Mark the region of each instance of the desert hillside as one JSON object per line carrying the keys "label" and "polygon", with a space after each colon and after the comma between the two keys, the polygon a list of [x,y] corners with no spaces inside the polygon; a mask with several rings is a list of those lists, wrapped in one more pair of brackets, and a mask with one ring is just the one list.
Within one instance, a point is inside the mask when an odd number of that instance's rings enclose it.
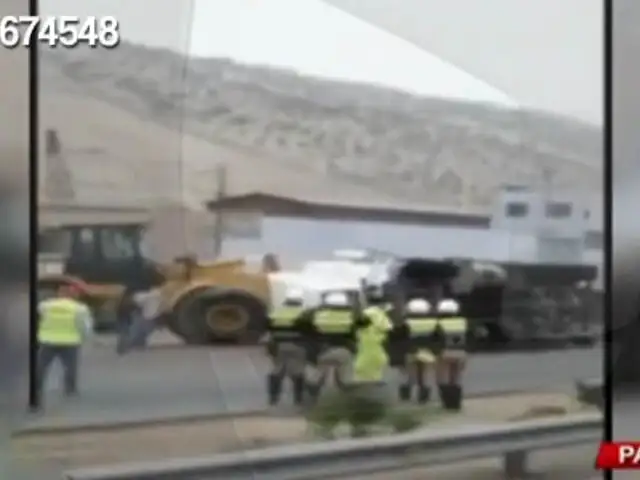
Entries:
{"label": "desert hillside", "polygon": [[[236,178],[275,171],[285,189],[287,172],[295,176],[322,178],[330,196],[331,183],[381,191],[396,198],[438,205],[487,205],[501,183],[535,184],[545,182],[591,190],[601,188],[601,135],[598,129],[582,123],[537,112],[512,111],[490,106],[419,97],[388,89],[304,77],[293,72],[238,64],[226,59],[185,59],[174,53],[125,43],[114,51],[62,50],[42,52],[43,126],[65,130],[64,123],[82,124],[82,115],[72,117],[79,102],[107,103],[111,112],[121,111],[148,124],[155,123],[175,133],[187,133],[217,148],[218,154],[181,157],[178,144],[167,150],[155,127],[149,126],[145,141],[159,144],[127,153],[124,144],[116,159],[101,152],[118,138],[97,138],[98,132],[88,127],[97,120],[87,120],[81,129],[67,127],[63,139],[78,143],[85,159],[93,156],[93,161],[77,161],[73,170],[87,168],[76,183],[96,184],[102,181],[99,165],[110,163],[111,185],[121,185],[119,196],[125,195],[124,187],[167,190],[172,179],[215,170],[216,162],[227,163]],[[156,180],[145,179],[145,172],[154,155],[169,156],[183,167],[154,172]],[[47,102],[57,103],[57,114],[47,115]],[[65,99],[69,99],[69,111],[65,114]],[[120,123],[112,112],[109,121]],[[92,106],[93,117],[102,115]]]}

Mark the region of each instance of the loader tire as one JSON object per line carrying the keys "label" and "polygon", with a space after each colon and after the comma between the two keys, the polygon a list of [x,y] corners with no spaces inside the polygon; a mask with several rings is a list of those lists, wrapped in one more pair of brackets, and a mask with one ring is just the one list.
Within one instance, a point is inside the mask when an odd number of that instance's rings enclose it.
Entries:
{"label": "loader tire", "polygon": [[172,312],[163,319],[163,323],[166,325],[170,332],[182,339],[186,344],[195,345],[204,345],[212,343],[212,339],[207,330],[200,323],[195,320],[198,315],[198,299],[203,293],[215,290],[214,288],[207,288],[205,289],[197,289],[188,293],[177,302]]}
{"label": "loader tire", "polygon": [[209,344],[223,341],[239,343],[256,343],[266,331],[267,325],[266,309],[260,300],[245,292],[237,290],[227,290],[215,288],[204,290],[187,301],[175,317],[175,333],[182,337],[188,344]]}

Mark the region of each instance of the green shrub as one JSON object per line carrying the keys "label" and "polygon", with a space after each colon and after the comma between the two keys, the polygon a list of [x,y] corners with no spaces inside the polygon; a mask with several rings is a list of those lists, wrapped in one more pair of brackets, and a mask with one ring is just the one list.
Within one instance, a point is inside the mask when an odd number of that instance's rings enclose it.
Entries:
{"label": "green shrub", "polygon": [[367,396],[366,392],[359,392],[345,392],[346,406],[346,416],[345,420],[349,425],[351,429],[351,436],[358,437],[366,436],[374,425],[380,424],[387,417],[389,410],[389,406],[383,399]]}
{"label": "green shrub", "polygon": [[330,390],[323,393],[315,405],[310,408],[306,416],[307,420],[322,437],[327,438],[333,437],[338,426],[345,424],[349,426],[352,437],[361,437],[369,434],[371,427],[384,423],[390,409],[390,404],[380,392],[383,387],[379,385],[370,385],[360,384],[351,386],[343,390]]}
{"label": "green shrub", "polygon": [[333,437],[336,428],[345,421],[347,408],[346,403],[347,399],[342,392],[332,390],[321,395],[317,402],[307,411],[306,416],[307,421],[316,431],[322,438],[329,438]]}
{"label": "green shrub", "polygon": [[403,408],[399,408],[391,411],[388,416],[388,422],[396,434],[414,430],[420,427],[424,422],[423,413],[419,410]]}

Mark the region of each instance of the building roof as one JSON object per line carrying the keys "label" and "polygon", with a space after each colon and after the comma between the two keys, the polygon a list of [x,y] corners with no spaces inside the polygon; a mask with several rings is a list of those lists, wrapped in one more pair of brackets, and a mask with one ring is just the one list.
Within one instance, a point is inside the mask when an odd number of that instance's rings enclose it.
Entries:
{"label": "building roof", "polygon": [[211,210],[224,209],[244,209],[247,204],[254,205],[260,205],[265,199],[285,203],[299,208],[328,209],[343,211],[359,211],[371,213],[377,213],[389,217],[395,215],[409,216],[416,219],[432,219],[438,217],[458,218],[462,221],[467,220],[476,221],[483,224],[489,222],[489,215],[483,211],[472,212],[468,210],[452,207],[448,208],[427,206],[417,203],[390,201],[382,196],[376,196],[360,197],[344,195],[326,196],[316,196],[302,192],[286,195],[275,192],[271,192],[261,189],[240,195],[226,196],[220,199],[213,199],[206,203]]}

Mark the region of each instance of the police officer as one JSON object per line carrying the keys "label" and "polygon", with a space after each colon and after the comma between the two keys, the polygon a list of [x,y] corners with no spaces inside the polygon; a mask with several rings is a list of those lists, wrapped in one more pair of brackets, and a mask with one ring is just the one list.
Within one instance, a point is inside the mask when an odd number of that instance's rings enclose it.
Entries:
{"label": "police officer", "polygon": [[311,326],[313,334],[310,358],[311,362],[307,369],[306,376],[308,392],[312,399],[317,398],[331,372],[337,386],[341,388],[344,386],[349,373],[355,347],[354,329],[357,319],[357,306],[354,298],[350,298],[349,292],[324,292],[319,306],[309,311],[307,316],[303,316],[302,322]]}
{"label": "police officer", "polygon": [[292,380],[294,403],[299,406],[303,401],[303,395],[305,386],[304,375],[306,360],[305,348],[295,341],[299,337],[295,329],[297,321],[304,310],[304,292],[299,289],[290,289],[286,294],[283,304],[272,309],[269,315],[269,329],[270,337],[268,341],[268,352],[272,360],[272,370],[267,379],[267,386],[270,405],[275,405],[280,401],[285,376]]}
{"label": "police officer", "polygon": [[443,344],[442,349],[437,359],[437,379],[441,401],[444,408],[450,410],[460,410],[462,405],[462,398],[463,394],[460,382],[466,359],[466,346],[467,320],[462,316],[459,303],[451,298],[446,298],[439,301],[436,312],[443,337]]}
{"label": "police officer", "polygon": [[69,285],[63,285],[59,287],[57,297],[41,301],[38,306],[39,322],[37,337],[39,350],[38,355],[36,382],[36,386],[38,398],[42,399],[48,371],[53,362],[59,358],[64,370],[64,392],[66,396],[73,396],[78,393],[77,384],[80,349],[86,337],[92,329],[93,319],[87,306],[77,300],[79,293],[78,289]]}
{"label": "police officer", "polygon": [[413,387],[417,386],[418,392],[418,402],[424,404],[430,400],[430,389],[428,385],[428,377],[436,362],[433,349],[429,347],[437,342],[437,333],[438,323],[433,306],[428,300],[420,298],[414,298],[407,303],[403,317],[405,324],[407,325],[410,339],[417,342],[418,346],[410,349],[405,358],[405,364],[400,370],[403,378],[399,390],[399,396],[401,400],[406,401],[411,400]]}

